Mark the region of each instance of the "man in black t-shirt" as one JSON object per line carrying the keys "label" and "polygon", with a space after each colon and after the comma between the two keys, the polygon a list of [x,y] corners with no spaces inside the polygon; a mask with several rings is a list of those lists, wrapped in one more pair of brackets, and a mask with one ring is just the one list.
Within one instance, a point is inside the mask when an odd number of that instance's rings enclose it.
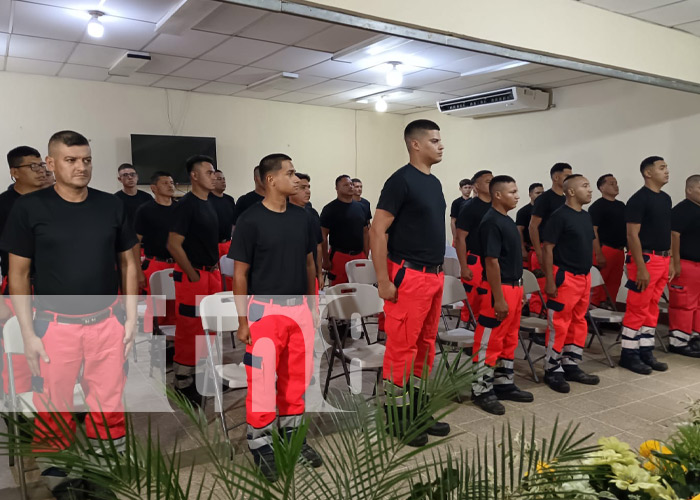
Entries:
{"label": "man in black t-shirt", "polygon": [[236,203],[233,220],[234,227],[239,216],[243,214],[246,210],[255,204],[263,200],[265,193],[265,188],[260,176],[260,172],[259,165],[253,168],[254,186],[254,190],[247,193],[239,197]]}
{"label": "man in black t-shirt", "polygon": [[[464,203],[459,213],[456,223],[457,230],[455,244],[461,271],[461,279],[467,294],[467,300],[474,314],[481,309],[481,299],[486,293],[485,289],[481,287],[483,270],[479,257],[479,240],[478,227],[483,217],[491,206],[491,199],[489,191],[489,184],[493,176],[489,170],[483,170],[476,173],[472,179],[472,185],[476,196]],[[474,318],[470,318],[469,307],[463,307],[461,313],[461,320],[467,322]]]}
{"label": "man in black t-shirt", "polygon": [[[307,214],[304,209],[286,201],[299,190],[299,182],[289,155],[271,154],[260,160],[260,174],[266,188],[264,200],[249,209],[240,217],[229,255],[234,261],[234,291],[239,318],[238,339],[246,345],[245,362],[248,386],[246,401],[247,441],[255,461],[267,479],[274,482],[278,477],[272,445],[276,423],[282,435],[288,435],[301,425],[305,408],[304,395],[312,374],[314,327],[316,312],[315,284],[316,270],[312,252],[317,243]],[[304,441],[300,455],[314,467],[320,467],[323,459]]]}
{"label": "man in black t-shirt", "polygon": [[675,270],[675,278],[669,285],[670,298],[669,311],[670,351],[676,353],[692,357],[700,357],[700,175],[694,174],[687,179],[685,189],[686,199],[675,206],[672,211],[672,264]]}
{"label": "man in black t-shirt", "polygon": [[530,185],[528,190],[530,202],[516,212],[516,226],[520,234],[524,268],[529,268],[529,256],[532,251],[532,242],[529,233],[529,225],[535,201],[544,191],[542,183],[534,183]]}
{"label": "man in black t-shirt", "polygon": [[659,312],[658,304],[667,282],[675,277],[675,267],[670,266],[671,228],[671,218],[672,202],[670,196],[661,190],[669,179],[668,165],[661,157],[653,156],[641,161],[640,170],[646,184],[627,201],[625,216],[627,227],[627,241],[628,255],[626,259],[628,279],[626,286],[628,290],[625,314],[623,320],[620,366],[640,374],[650,374],[653,370],[664,371],[668,369],[668,364],[657,361],[653,355],[655,343],[655,335]]}
{"label": "man in black t-shirt", "polygon": [[143,204],[153,199],[150,195],[138,189],[138,174],[132,165],[128,163],[123,163],[118,168],[118,175],[117,179],[122,183],[122,189],[114,193],[124,204],[130,221],[133,224],[135,217],[136,210]]}
{"label": "man in black t-shirt", "polygon": [[[209,198],[213,205],[217,213],[219,225],[219,230],[218,237],[219,241],[218,248],[219,258],[228,254],[234,222],[235,210],[235,202],[234,198],[224,193],[226,186],[226,180],[222,171],[216,170],[214,180],[214,190],[210,193]],[[222,275],[222,290],[232,290],[232,278],[226,277]]]}
{"label": "man in black t-shirt", "polygon": [[332,285],[349,282],[344,264],[352,260],[367,258],[369,247],[368,219],[365,210],[359,202],[353,200],[354,188],[350,175],[341,175],[335,181],[337,199],[329,203],[322,209],[320,217],[323,239],[322,243],[323,251],[323,268],[329,272]]}
{"label": "man in black t-shirt", "polygon": [[[22,334],[26,358],[33,375],[43,380],[43,391],[34,392],[34,403],[41,418],[35,420],[35,444],[43,479],[57,498],[74,498],[75,491],[61,467],[62,461],[54,461],[46,451],[57,452],[70,446],[76,437],[68,429],[74,425],[71,414],[74,388],[82,365],[81,383],[85,390],[90,411],[85,427],[86,436],[96,443],[92,446],[115,446],[117,451],[124,451],[125,427],[122,398],[126,380],[125,365],[136,327],[137,279],[137,262],[132,251],[137,239],[127,219],[123,204],[112,195],[88,187],[92,172],[92,155],[88,140],[77,132],[63,131],[53,135],[48,144],[47,168],[55,172],[57,185],[22,196],[15,204],[0,241],[0,247],[10,255],[10,291]],[[126,318],[124,322],[124,308],[117,299],[121,283],[122,298],[126,301]],[[61,412],[61,422],[56,422],[48,411]],[[33,289],[29,279],[32,268],[34,272]],[[111,440],[107,445],[97,443],[103,439]],[[32,298],[36,309],[33,315]]]}
{"label": "man in black t-shirt", "polygon": [[[380,196],[371,230],[371,253],[377,276],[379,295],[384,301],[386,348],[382,373],[387,397],[387,410],[397,409],[398,421],[389,430],[398,437],[403,437],[406,424],[413,418],[421,404],[416,386],[420,385],[421,377],[432,369],[435,353],[435,343],[440,315],[444,279],[442,269],[445,247],[445,226],[444,221],[446,205],[440,181],[431,172],[431,168],[442,160],[443,149],[438,125],[430,120],[416,120],[406,125],[404,139],[409,153],[410,163],[396,171],[385,183]],[[430,427],[407,443],[411,446],[421,446],[428,442],[428,434],[443,436],[449,434],[449,424],[432,421]]]}
{"label": "man in black t-shirt", "polygon": [[492,178],[489,187],[492,206],[483,218],[479,227],[480,253],[483,270],[483,286],[487,291],[486,299],[481,301],[481,308],[478,312],[478,323],[475,331],[474,342],[475,362],[488,368],[472,385],[472,397],[476,405],[489,413],[500,415],[505,414],[505,408],[498,400],[508,400],[520,402],[531,402],[535,399],[531,393],[520,390],[514,383],[514,373],[513,366],[515,350],[517,346],[523,295],[523,269],[520,239],[515,223],[506,213],[516,207],[519,199],[517,185],[512,177],[501,175]]}
{"label": "man in black t-shirt", "polygon": [[214,188],[215,169],[212,158],[202,155],[197,155],[187,159],[186,166],[191,182],[191,191],[181,198],[173,211],[168,240],[167,249],[176,262],[173,275],[175,283],[176,301],[176,317],[175,348],[173,368],[175,376],[174,387],[194,404],[201,404],[202,400],[196,386],[195,376],[198,360],[206,356],[205,338],[201,321],[196,310],[201,297],[219,292],[221,288],[221,276],[218,270],[218,245],[219,227],[217,213],[209,199],[209,194]]}
{"label": "man in black t-shirt", "polygon": [[371,207],[370,202],[364,198],[362,198],[363,189],[363,185],[362,181],[358,178],[353,178],[352,181],[354,189],[354,193],[353,200],[360,203],[365,211],[367,220],[367,225],[370,226],[370,222],[372,218]]}
{"label": "man in black t-shirt", "polygon": [[309,201],[311,196],[310,181],[310,175],[296,172],[299,182],[299,188],[297,192],[289,197],[290,203],[305,209],[309,218],[309,223],[311,224],[316,243],[313,252],[314,261],[316,264],[316,272],[317,288],[323,288],[322,243],[323,239],[319,214],[311,205]]}
{"label": "man in black t-shirt", "polygon": [[[589,210],[598,242],[594,247],[594,264],[599,268],[609,294],[613,302],[610,306],[614,306],[622,278],[624,265],[624,250],[626,242],[625,203],[615,199],[620,192],[616,178],[611,174],[605,174],[598,179],[597,186],[603,197],[592,204]],[[607,301],[605,289],[598,287],[593,292],[591,301],[595,306],[599,306]]]}
{"label": "man in black t-shirt", "polygon": [[590,216],[582,207],[591,202],[592,190],[588,179],[579,174],[567,176],[563,184],[566,200],[565,205],[554,211],[548,221],[543,236],[544,246],[543,250],[544,270],[546,278],[547,307],[549,312],[549,326],[546,336],[547,351],[545,363],[545,382],[555,391],[565,393],[570,392],[569,380],[589,385],[599,384],[599,377],[584,373],[579,366],[588,332],[586,316],[589,307],[591,282],[590,271],[592,263],[594,232]]}
{"label": "man in black t-shirt", "polygon": [[452,237],[452,245],[455,246],[456,230],[456,221],[461,208],[470,198],[472,190],[472,184],[471,179],[462,179],[459,183],[459,188],[461,193],[460,197],[455,199],[451,204],[450,209],[450,225]]}

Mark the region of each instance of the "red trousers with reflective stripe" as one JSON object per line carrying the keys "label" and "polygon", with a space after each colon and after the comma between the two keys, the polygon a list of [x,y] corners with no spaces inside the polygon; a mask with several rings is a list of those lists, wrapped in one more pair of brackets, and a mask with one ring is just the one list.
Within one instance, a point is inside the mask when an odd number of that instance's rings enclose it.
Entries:
{"label": "red trousers with reflective stripe", "polygon": [[[83,371],[81,384],[86,396],[86,402],[91,411],[86,423],[86,437],[95,439],[120,438],[125,435],[125,427],[122,398],[126,380],[124,350],[124,327],[114,315],[103,321],[89,326],[34,321],[35,332],[40,336],[49,359],[49,364],[40,359],[40,369],[43,380],[43,393],[34,392],[34,404],[47,425],[36,418],[35,451],[54,451],[67,448],[72,443],[75,424],[69,412],[73,409],[74,391],[82,365]],[[53,420],[48,411],[60,412],[71,430],[71,435],[65,432],[62,423]]]}
{"label": "red trousers with reflective stripe", "polygon": [[508,314],[504,320],[497,322],[494,309],[494,301],[488,281],[484,281],[482,286],[488,290],[481,303],[481,308],[478,315],[479,319],[475,332],[473,352],[475,352],[474,362],[482,360],[489,366],[495,366],[499,358],[510,360],[514,360],[514,354],[518,344],[518,336],[522,306],[523,288],[519,286],[501,285],[505,300],[508,305]]}
{"label": "red trousers with reflective stripe", "polygon": [[221,287],[220,275],[218,272],[198,271],[200,278],[197,282],[190,282],[187,276],[178,265],[175,265],[174,272],[176,299],[176,321],[174,362],[187,366],[195,366],[200,358],[206,357],[207,351],[202,323],[197,309],[203,297],[214,294],[219,292]]}
{"label": "red trousers with reflective stripe", "polygon": [[348,279],[345,266],[347,262],[354,260],[367,258],[364,252],[355,255],[351,255],[336,251],[332,252],[331,265],[332,263],[331,273],[336,277],[331,281],[331,285],[347,283]]}
{"label": "red trousers with reflective stripe", "polygon": [[[529,308],[531,313],[538,315],[542,313],[543,307],[542,301],[538,293],[532,293],[529,300]],[[542,269],[534,249],[528,253],[529,261],[529,269],[533,272],[538,269]],[[537,279],[542,295],[546,299],[545,289],[546,285],[546,277],[542,277]]]}
{"label": "red trousers with reflective stripe", "polygon": [[586,317],[590,301],[591,278],[589,273],[584,275],[576,275],[553,266],[553,270],[557,287],[557,297],[547,297],[548,318],[549,326],[546,333],[547,354],[545,367],[547,371],[561,371],[561,363],[568,364],[579,364],[588,332]]}
{"label": "red trousers with reflective stripe", "polygon": [[[222,291],[232,291],[233,285],[232,277],[228,277],[221,274],[221,285]],[[219,259],[223,256],[227,256],[231,245],[231,240],[225,242],[220,242],[218,245]]]}
{"label": "red trousers with reflective stripe", "polygon": [[[30,392],[32,390],[31,379],[31,372],[27,363],[25,356],[21,354],[12,355],[12,357],[15,387],[16,393]],[[7,361],[7,356],[2,350],[2,359],[0,363],[2,366],[2,375],[3,389],[5,394],[9,394],[9,377],[8,373],[9,367]],[[9,297],[2,296],[0,300],[3,300],[14,316],[14,309]],[[3,277],[1,289],[3,293],[7,290],[7,277]],[[2,342],[0,339],[0,346],[2,346]],[[0,327],[4,326],[4,321]]]}
{"label": "red trousers with reflective stripe", "polygon": [[257,301],[253,296],[248,305],[248,316],[252,345],[247,345],[245,360],[248,385],[246,400],[246,420],[249,425],[259,429],[272,423],[276,417],[276,408],[280,416],[302,415],[305,409],[304,395],[312,376],[314,331],[312,316],[306,298],[303,304],[287,306]]}
{"label": "red trousers with reflective stripe", "polygon": [[435,344],[440,316],[444,277],[443,273],[437,274],[423,272],[402,267],[388,259],[387,264],[390,278],[397,287],[397,302],[384,301],[386,346],[383,364],[383,378],[402,388],[412,374],[420,378],[427,367],[428,373],[432,368],[435,355]]}
{"label": "red trousers with reflective stripe", "polygon": [[693,334],[700,334],[700,263],[681,259],[681,274],[669,283],[669,320],[670,340],[671,344],[680,347],[687,345],[690,338]]}
{"label": "red trousers with reflective stripe", "polygon": [[[614,248],[603,245],[601,250],[606,260],[606,266],[599,270],[604,281],[614,305],[620,287],[623,274],[625,255],[624,250]],[[604,302],[607,298],[603,287],[596,287],[592,294],[591,303],[597,306]],[[597,265],[597,260],[594,253],[594,265]]]}
{"label": "red trousers with reflective stripe", "polygon": [[159,325],[174,325],[176,322],[176,305],[174,300],[163,301],[159,299],[151,298],[150,283],[150,278],[152,274],[158,271],[172,269],[174,268],[174,263],[169,263],[146,258],[142,263],[142,267],[146,280],[146,286],[145,290],[148,297],[146,301],[146,311],[144,315],[144,332],[149,333],[152,331],[154,311]]}
{"label": "red trousers with reflective stripe", "polygon": [[[480,259],[477,255],[467,252],[467,263],[468,267],[472,272],[472,280],[468,281],[462,280],[467,295],[467,299],[474,315],[478,317],[481,307],[482,298],[486,296],[486,290],[482,285],[483,280],[482,277],[483,270]],[[465,322],[468,322],[470,318],[468,309],[465,307],[461,310],[460,319]]]}

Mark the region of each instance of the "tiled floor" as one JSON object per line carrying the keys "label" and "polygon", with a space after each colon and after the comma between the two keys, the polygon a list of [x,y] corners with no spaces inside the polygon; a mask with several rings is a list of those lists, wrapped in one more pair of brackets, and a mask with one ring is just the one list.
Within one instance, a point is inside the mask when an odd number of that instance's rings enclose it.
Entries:
{"label": "tiled floor", "polygon": [[[450,442],[451,447],[473,448],[478,438],[489,434],[492,428],[507,423],[518,431],[524,418],[528,428],[535,415],[538,433],[550,434],[557,416],[562,423],[573,422],[579,424],[581,436],[592,432],[596,437],[615,436],[635,447],[647,439],[664,438],[671,432],[675,423],[685,417],[688,398],[700,399],[700,360],[665,353],[658,347],[656,356],[669,364],[669,371],[648,376],[638,375],[618,367],[612,369],[606,364],[599,346],[595,344],[584,353],[583,370],[600,375],[601,383],[597,386],[572,385],[571,394],[555,393],[542,383],[537,384],[532,379],[527,363],[523,361],[516,362],[516,381],[521,388],[533,391],[536,402],[528,404],[505,402],[507,413],[502,418],[485,413],[468,402],[468,395],[462,404],[454,403],[454,411],[445,419],[452,425],[455,436]],[[195,425],[179,412],[164,412],[164,406],[156,407],[149,413],[140,412],[132,415],[136,429],[145,429],[149,417],[153,428],[157,428],[165,447],[177,441],[191,458],[202,461],[202,457],[193,438]],[[143,343],[139,348],[139,362],[131,364],[129,387],[132,395],[130,402],[131,408],[143,408],[145,404],[158,404],[156,395],[162,383],[149,377],[148,345]],[[0,497],[4,500],[19,498],[14,477],[3,456],[0,468]],[[225,395],[225,406],[230,407],[227,415],[230,423],[241,424],[244,420],[243,398],[245,391],[235,391]],[[28,476],[31,486],[31,498],[50,498],[48,491],[37,482],[37,473],[34,469]],[[229,433],[239,454],[245,454],[245,427],[240,425]],[[613,345],[616,334],[609,331],[605,336],[605,344],[609,345],[614,359],[619,355],[619,345]],[[227,351],[226,361],[240,362],[243,352],[240,347],[234,351]],[[368,395],[374,375],[366,374],[364,387]],[[334,381],[332,387],[342,391],[345,387],[343,378]],[[213,425],[217,425],[211,403],[206,411]],[[540,346],[533,346],[533,354],[539,355],[544,351]],[[321,363],[324,376],[326,364]],[[189,464],[192,460],[186,459],[182,464]],[[542,365],[536,366],[541,374]]]}

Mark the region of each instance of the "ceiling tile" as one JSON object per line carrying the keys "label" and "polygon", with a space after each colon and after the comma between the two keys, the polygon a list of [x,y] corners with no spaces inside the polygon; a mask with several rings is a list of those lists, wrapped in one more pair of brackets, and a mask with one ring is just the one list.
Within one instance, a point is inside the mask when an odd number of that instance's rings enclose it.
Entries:
{"label": "ceiling tile", "polygon": [[341,62],[330,60],[328,60],[299,71],[298,73],[329,78],[336,78],[351,74],[365,69],[365,67],[357,64]]}
{"label": "ceiling tile", "polygon": [[334,106],[334,107],[346,109],[363,110],[370,110],[374,111],[374,103],[360,103],[352,101],[351,102],[347,102]]}
{"label": "ceiling tile", "polygon": [[274,83],[273,88],[288,91],[296,91],[326,81],[326,79],[307,75],[300,75],[299,78],[293,79],[280,79]]}
{"label": "ceiling tile", "polygon": [[82,40],[85,43],[121,48],[131,50],[140,50],[156,36],[154,23],[145,22],[136,20],[117,18],[104,18],[103,23],[105,28],[103,37],[98,39],[85,34]]}
{"label": "ceiling tile", "polygon": [[297,43],[294,45],[305,48],[333,53],[341,50],[374,37],[376,33],[355,28],[343,26],[331,26],[331,27]]}
{"label": "ceiling tile", "polygon": [[667,26],[672,26],[695,21],[700,20],[700,0],[686,0],[634,14],[634,17]]}
{"label": "ceiling tile", "polygon": [[364,86],[366,84],[359,82],[354,82],[342,80],[328,80],[328,81],[304,88],[304,92],[320,95],[329,95],[347,91]]}
{"label": "ceiling tile", "polygon": [[280,51],[255,63],[256,67],[281,71],[290,71],[294,72],[321,62],[327,60],[331,57],[330,53],[316,51],[295,47],[288,47]]}
{"label": "ceiling tile", "polygon": [[606,80],[607,78],[603,76],[599,75],[588,75],[559,82],[555,82],[547,84],[546,87],[553,88],[557,88],[586,83],[589,83],[597,81]]}
{"label": "ceiling tile", "polygon": [[454,93],[456,91],[464,88],[487,84],[488,84],[496,80],[487,74],[485,75],[479,75],[457,78],[423,86],[421,90],[436,92]]}
{"label": "ceiling tile", "polygon": [[481,54],[474,54],[459,60],[454,61],[439,65],[434,69],[439,69],[448,71],[452,71],[460,73],[472,71],[482,68],[492,66],[510,61],[509,59],[503,58],[496,56]]}
{"label": "ceiling tile", "polygon": [[107,81],[113,83],[135,85],[148,86],[152,84],[163,77],[158,74],[154,74],[142,73],[138,72],[129,77],[115,76],[110,76]]}
{"label": "ceiling tile", "polygon": [[195,58],[210,50],[227,39],[224,35],[209,33],[198,31],[190,30],[180,35],[160,34],[143,50],[156,52],[170,55]]}
{"label": "ceiling tile", "polygon": [[[362,82],[376,84],[384,84],[386,81],[386,75],[391,67],[389,64],[380,64],[370,68],[342,77],[343,80]],[[403,74],[405,79],[410,74],[420,71],[420,68],[414,67],[403,64],[397,67]]]}
{"label": "ceiling tile", "polygon": [[94,66],[104,68],[110,68],[120,57],[126,53],[124,49],[118,49],[109,47],[105,47],[80,43],[75,49],[68,60],[69,63],[90,66]]}
{"label": "ceiling tile", "polygon": [[244,90],[234,94],[237,97],[241,97],[259,99],[269,99],[280,95],[286,93],[286,90],[270,89],[260,91],[256,91]]}
{"label": "ceiling tile", "polygon": [[434,107],[437,101],[451,98],[455,96],[447,94],[438,93],[423,91],[414,91],[413,94],[406,95],[400,102],[417,106],[430,106]]}
{"label": "ceiling tile", "polygon": [[151,54],[151,60],[142,67],[139,71],[143,73],[153,73],[163,75],[169,74],[187,64],[191,59],[180,57],[157,54]]}
{"label": "ceiling tile", "polygon": [[68,42],[20,35],[11,35],[9,44],[8,55],[13,57],[60,62],[65,62],[68,58],[76,44],[72,42]]}
{"label": "ceiling tile", "polygon": [[218,81],[229,83],[232,83],[242,85],[248,85],[266,78],[275,74],[277,72],[253,67],[245,67],[238,70],[233,73],[222,78]]}
{"label": "ceiling tile", "polygon": [[305,104],[315,105],[322,106],[334,106],[339,105],[345,103],[350,100],[338,94],[334,95],[321,97],[311,100],[305,102]]}
{"label": "ceiling tile", "polygon": [[279,101],[293,103],[300,103],[317,98],[319,95],[302,92],[290,92],[282,95],[271,98],[271,100],[275,101]]}
{"label": "ceiling tile", "polygon": [[27,73],[44,75],[55,76],[61,68],[62,63],[56,62],[17,58],[11,57],[7,57],[6,62],[6,71],[23,73]]}
{"label": "ceiling tile", "polygon": [[425,66],[433,68],[445,64],[451,63],[478,54],[461,49],[437,45],[427,44],[427,47],[413,54],[425,60]]}
{"label": "ceiling tile", "polygon": [[206,80],[176,77],[172,76],[166,76],[152,85],[152,86],[156,87],[180,90],[192,90],[206,83]]}
{"label": "ceiling tile", "polygon": [[241,36],[283,44],[290,45],[309,37],[329,27],[330,24],[323,22],[301,17],[277,13],[273,13],[266,16],[240,32]]}
{"label": "ceiling tile", "polygon": [[109,16],[116,16],[124,18],[143,20],[155,23],[159,20],[174,6],[178,4],[180,0],[109,0],[105,1],[97,0],[31,0],[36,3],[81,10],[100,10],[104,12]]}
{"label": "ceiling tile", "polygon": [[73,78],[80,79],[100,81],[106,81],[109,75],[106,68],[104,68],[71,64],[65,64],[58,74],[59,77]]}
{"label": "ceiling tile", "polygon": [[11,0],[0,0],[0,32],[9,32],[10,21],[11,9]]}
{"label": "ceiling tile", "polygon": [[230,95],[234,93],[245,89],[245,86],[228,83],[220,82],[210,82],[194,90],[196,92],[208,93],[212,94],[225,95]]}
{"label": "ceiling tile", "polygon": [[374,85],[367,85],[362,87],[332,95],[321,97],[305,103],[306,104],[310,104],[326,106],[335,106],[349,102],[362,97],[378,93],[390,89],[386,86]]}
{"label": "ceiling tile", "polygon": [[89,16],[86,12],[84,16],[76,15],[77,11],[32,3],[14,1],[13,33],[69,41],[79,41],[85,33]]}
{"label": "ceiling tile", "polygon": [[463,96],[476,94],[520,85],[519,83],[508,81],[493,81],[488,83],[464,88],[450,92],[450,94],[454,94],[457,96]]}
{"label": "ceiling tile", "polygon": [[405,76],[402,86],[407,87],[419,87],[459,77],[460,75],[457,73],[431,69],[426,69],[421,71],[415,72]]}
{"label": "ceiling tile", "polygon": [[[415,108],[415,106],[408,105],[396,103],[389,101],[387,101],[388,107],[387,112],[391,113],[392,112],[405,111],[410,110]],[[348,103],[335,106],[340,108],[361,109],[365,109],[374,111],[374,103],[367,104],[353,103]]]}
{"label": "ceiling tile", "polygon": [[695,22],[683,24],[675,26],[675,28],[695,35],[700,37],[700,21],[695,21]]}
{"label": "ceiling tile", "polygon": [[631,14],[676,2],[679,0],[583,0],[583,3],[599,7],[623,14]]}
{"label": "ceiling tile", "polygon": [[261,41],[238,37],[232,37],[232,38],[214,49],[201,56],[202,59],[220,62],[243,65],[248,65],[256,61],[284,48],[283,45]]}
{"label": "ceiling tile", "polygon": [[10,35],[5,33],[0,33],[0,56],[5,56],[7,52],[7,48]]}
{"label": "ceiling tile", "polygon": [[221,4],[220,6],[194,27],[194,29],[222,34],[231,35],[237,33],[257,20],[266,15],[266,11],[237,5],[225,4]]}
{"label": "ceiling tile", "polygon": [[240,68],[242,66],[237,65],[201,60],[194,60],[183,67],[172,73],[173,76],[185,77],[188,78],[197,78],[207,80],[216,80]]}
{"label": "ceiling tile", "polygon": [[402,110],[390,110],[391,113],[402,115],[407,115],[422,112],[432,111],[435,110],[435,107],[431,108],[423,107],[413,107],[415,108],[411,108]]}
{"label": "ceiling tile", "polygon": [[513,81],[531,85],[546,84],[588,75],[581,72],[558,68],[560,69],[552,69],[547,71],[513,77],[508,77]]}

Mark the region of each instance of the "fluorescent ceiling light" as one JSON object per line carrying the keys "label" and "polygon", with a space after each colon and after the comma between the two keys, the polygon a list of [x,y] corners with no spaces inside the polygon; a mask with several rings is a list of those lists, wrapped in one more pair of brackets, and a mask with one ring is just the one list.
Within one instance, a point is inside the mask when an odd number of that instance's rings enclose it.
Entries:
{"label": "fluorescent ceiling light", "polygon": [[282,72],[277,74],[267,77],[257,82],[250,84],[246,87],[247,90],[258,91],[262,91],[275,87],[273,86],[281,80],[291,80],[298,79],[299,75],[295,73]]}
{"label": "fluorescent ceiling light", "polygon": [[371,102],[375,102],[381,99],[385,100],[411,94],[414,93],[412,89],[402,89],[394,89],[375,93],[357,98],[354,101],[358,103],[367,104]]}
{"label": "fluorescent ceiling light", "polygon": [[332,60],[340,62],[354,63],[359,61],[368,57],[376,56],[383,53],[397,48],[410,42],[411,40],[398,37],[382,35],[378,35],[369,39],[337,52],[331,57]]}
{"label": "fluorescent ceiling light", "polygon": [[468,72],[461,73],[461,77],[478,75],[496,72],[523,66],[530,64],[529,62],[519,61],[511,61],[507,62],[490,66],[476,69]]}
{"label": "fluorescent ceiling light", "polygon": [[99,20],[100,17],[104,15],[104,12],[94,10],[89,12],[91,18],[87,26],[87,31],[88,35],[94,38],[101,38],[104,34],[104,27]]}

